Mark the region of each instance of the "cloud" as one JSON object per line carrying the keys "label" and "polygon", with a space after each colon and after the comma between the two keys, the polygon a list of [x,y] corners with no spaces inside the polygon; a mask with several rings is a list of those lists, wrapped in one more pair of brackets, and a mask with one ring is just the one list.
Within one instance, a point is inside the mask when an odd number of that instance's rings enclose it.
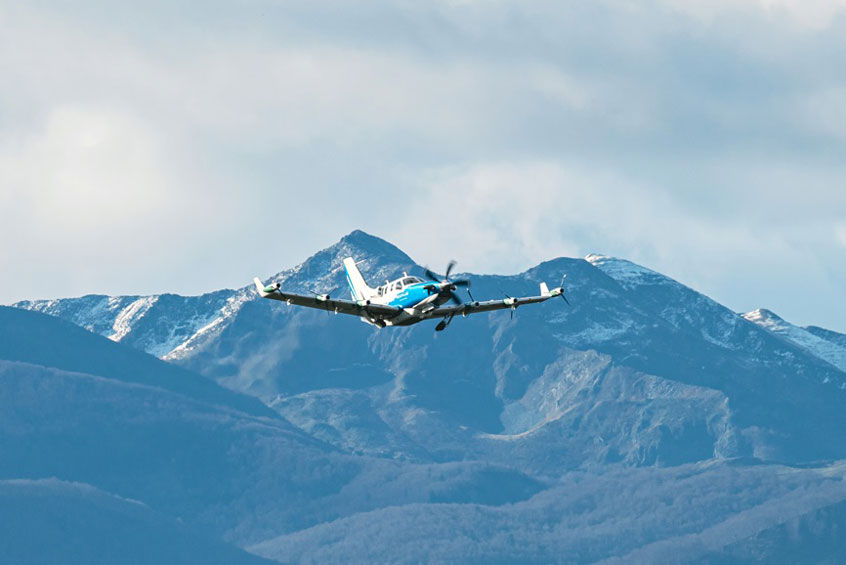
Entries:
{"label": "cloud", "polygon": [[[818,301],[802,307],[832,319],[846,316],[822,304],[836,299],[824,282],[846,269],[830,228],[846,217],[843,91],[836,70],[846,43],[841,1],[799,3],[791,0],[596,2],[409,2],[386,0],[362,5],[330,0],[303,4],[260,2],[247,5],[214,2],[199,13],[168,1],[143,4],[37,2],[0,6],[0,66],[5,80],[0,95],[0,233],[20,243],[0,255],[2,267],[20,274],[0,287],[0,300],[89,292],[199,291],[238,284],[296,263],[356,227],[386,236],[434,267],[454,256],[469,270],[515,272],[552,256],[600,251],[629,257],[665,271],[739,308],[791,306],[774,287],[805,284]],[[61,291],[37,286],[42,279],[64,281]]]}
{"label": "cloud", "polygon": [[788,21],[800,27],[814,31],[825,30],[846,10],[846,1],[842,0],[667,0],[667,4],[678,10],[710,23],[719,17],[728,14],[743,14],[747,16],[751,13],[758,12],[762,15],[769,18],[780,18]]}
{"label": "cloud", "polygon": [[[103,290],[105,280],[110,288],[117,280],[128,289],[144,288],[147,271],[172,268],[185,277],[184,253],[197,252],[196,246],[208,233],[220,205],[214,186],[197,187],[198,178],[186,175],[181,167],[186,153],[175,151],[168,154],[169,143],[145,121],[122,111],[69,105],[53,108],[39,127],[31,131],[5,132],[0,141],[0,163],[4,184],[0,199],[0,232],[4,240],[15,243],[6,247],[3,258],[9,272],[17,272],[17,285],[25,284],[40,296],[68,293],[68,289]],[[238,210],[237,201],[228,203],[230,212]],[[54,288],[57,280],[64,285],[59,289]],[[217,228],[228,234],[229,228]]]}
{"label": "cloud", "polygon": [[841,85],[825,87],[808,95],[805,104],[806,117],[805,122],[810,130],[832,136],[841,140],[846,140],[846,83]]}
{"label": "cloud", "polygon": [[[582,256],[590,252],[607,252],[683,270],[691,265],[690,256],[700,262],[707,258],[754,254],[777,249],[778,241],[762,241],[752,226],[725,224],[698,215],[670,192],[607,172],[600,172],[575,164],[558,161],[478,163],[436,170],[409,182],[416,185],[410,208],[423,211],[431,203],[449,202],[438,213],[441,223],[451,227],[440,230],[426,230],[428,216],[416,213],[404,222],[397,236],[421,256],[443,255],[444,250],[467,258],[461,266],[470,270],[492,269],[497,272],[518,272],[546,259],[563,255]],[[414,236],[419,233],[429,233],[425,239]]]}
{"label": "cloud", "polygon": [[[39,231],[58,231],[91,239],[133,228],[152,220],[167,203],[170,179],[164,170],[158,140],[143,122],[121,113],[67,106],[52,110],[41,130],[7,139],[1,159],[6,181],[5,196],[17,202],[18,209],[31,210],[29,219]],[[15,217],[6,217],[6,222],[15,222]]]}
{"label": "cloud", "polygon": [[844,248],[846,248],[846,222],[834,226],[834,229],[836,241]]}

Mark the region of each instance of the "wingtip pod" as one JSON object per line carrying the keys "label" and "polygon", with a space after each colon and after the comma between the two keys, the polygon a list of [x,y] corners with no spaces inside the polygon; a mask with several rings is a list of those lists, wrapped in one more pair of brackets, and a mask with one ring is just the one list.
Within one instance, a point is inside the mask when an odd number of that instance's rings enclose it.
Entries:
{"label": "wingtip pod", "polygon": [[541,296],[548,298],[560,296],[569,304],[569,302],[564,294],[564,282],[567,276],[566,273],[562,278],[560,287],[555,288],[550,290],[545,282],[540,283]]}
{"label": "wingtip pod", "polygon": [[266,287],[258,277],[254,277],[253,280],[259,294],[263,297],[267,296],[280,288],[280,284],[278,282],[267,286]]}

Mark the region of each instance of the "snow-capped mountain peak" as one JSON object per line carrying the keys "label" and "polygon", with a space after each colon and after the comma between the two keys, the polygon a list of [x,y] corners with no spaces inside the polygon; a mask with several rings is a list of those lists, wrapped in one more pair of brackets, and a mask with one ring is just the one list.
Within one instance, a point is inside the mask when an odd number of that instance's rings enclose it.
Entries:
{"label": "snow-capped mountain peak", "polygon": [[627,260],[593,253],[586,256],[585,260],[619,283],[622,286],[628,290],[644,285],[648,285],[665,282],[673,282],[671,279],[657,272]]}
{"label": "snow-capped mountain peak", "polygon": [[846,347],[833,341],[827,340],[804,328],[793,325],[768,309],[757,309],[742,315],[746,319],[802,348],[817,357],[833,365],[842,371],[846,371]]}
{"label": "snow-capped mountain peak", "polygon": [[760,308],[747,313],[741,314],[744,318],[768,329],[775,330],[789,326],[784,320],[773,312],[767,309]]}
{"label": "snow-capped mountain peak", "polygon": [[[177,360],[187,357],[200,345],[216,338],[238,314],[245,304],[258,299],[252,284],[245,280],[245,286],[235,290],[225,289],[198,296],[156,295],[143,297],[90,295],[85,297],[18,302],[15,306],[67,319],[77,325],[117,342],[121,342],[166,360]],[[288,289],[301,292],[332,292],[334,296],[349,297],[341,268],[343,259],[350,256],[361,262],[359,267],[366,278],[375,284],[416,268],[413,261],[402,251],[387,241],[356,229],[331,246],[316,253],[295,267],[280,271],[268,278],[267,282],[278,282]]]}

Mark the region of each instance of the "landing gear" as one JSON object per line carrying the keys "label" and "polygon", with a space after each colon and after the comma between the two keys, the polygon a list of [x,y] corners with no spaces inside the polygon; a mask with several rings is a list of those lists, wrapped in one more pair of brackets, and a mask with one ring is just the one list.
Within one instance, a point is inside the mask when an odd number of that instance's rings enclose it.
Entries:
{"label": "landing gear", "polygon": [[454,314],[447,317],[440,322],[438,324],[435,329],[435,330],[439,332],[442,331],[448,327],[448,326],[451,322],[454,316]]}

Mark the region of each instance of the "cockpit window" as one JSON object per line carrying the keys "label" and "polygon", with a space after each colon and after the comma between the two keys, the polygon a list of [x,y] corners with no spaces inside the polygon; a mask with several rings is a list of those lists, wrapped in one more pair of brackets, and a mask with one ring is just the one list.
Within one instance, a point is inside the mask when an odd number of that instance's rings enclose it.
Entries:
{"label": "cockpit window", "polygon": [[407,277],[409,278],[405,278],[402,282],[402,284],[406,286],[420,282],[420,280],[414,277]]}

